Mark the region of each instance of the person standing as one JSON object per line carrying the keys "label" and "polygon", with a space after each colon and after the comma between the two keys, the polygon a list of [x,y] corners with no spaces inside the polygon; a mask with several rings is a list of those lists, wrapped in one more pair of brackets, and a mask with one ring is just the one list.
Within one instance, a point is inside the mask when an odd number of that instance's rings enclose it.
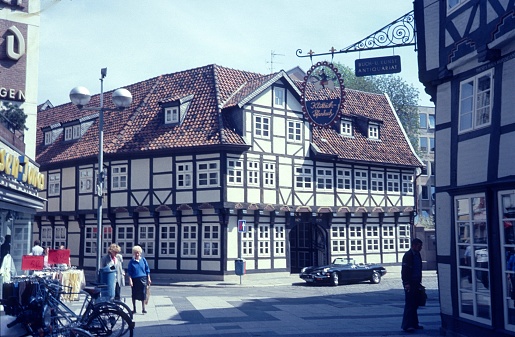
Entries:
{"label": "person standing", "polygon": [[143,251],[140,246],[136,245],[132,249],[133,256],[128,265],[127,272],[129,276],[129,282],[132,291],[132,295],[133,313],[136,313],[136,300],[142,301],[142,312],[144,315],[147,311],[145,309],[145,302],[147,289],[147,285],[151,284],[150,270],[148,264],[146,260],[142,255]]}
{"label": "person standing", "polygon": [[419,295],[422,279],[422,259],[420,254],[423,244],[421,240],[416,238],[411,241],[411,249],[404,254],[402,261],[402,268],[401,272],[402,282],[405,294],[405,304],[403,318],[401,327],[404,331],[413,332],[417,329],[424,329],[419,323],[417,310],[419,305],[418,306]]}
{"label": "person standing", "polygon": [[121,286],[125,285],[124,279],[125,275],[123,268],[123,257],[119,254],[121,250],[120,246],[113,242],[109,247],[106,255],[102,258],[101,263],[102,267],[108,267],[116,272],[115,278],[113,279],[114,285],[114,300],[120,300]]}
{"label": "person standing", "polygon": [[34,242],[34,246],[32,247],[31,254],[35,256],[39,256],[44,255],[44,250],[40,245],[40,240],[35,240]]}

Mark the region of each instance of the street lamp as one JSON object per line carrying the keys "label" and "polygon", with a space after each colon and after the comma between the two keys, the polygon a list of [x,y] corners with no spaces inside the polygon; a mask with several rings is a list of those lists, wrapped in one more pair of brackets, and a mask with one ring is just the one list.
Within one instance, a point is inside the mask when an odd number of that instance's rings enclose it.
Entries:
{"label": "street lamp", "polygon": [[89,103],[91,96],[88,89],[84,87],[76,87],[71,90],[69,96],[72,103],[82,110],[90,110],[99,112],[99,139],[98,162],[97,189],[98,204],[97,217],[97,277],[101,276],[100,275],[102,250],[102,217],[103,199],[102,194],[105,175],[103,168],[103,135],[104,111],[111,111],[122,110],[128,107],[132,102],[132,95],[128,90],[121,88],[114,91],[112,95],[112,99],[117,109],[112,109],[104,108],[103,94],[103,81],[106,76],[107,68],[102,68],[100,81],[101,83],[100,102],[100,106],[96,107],[84,107]]}

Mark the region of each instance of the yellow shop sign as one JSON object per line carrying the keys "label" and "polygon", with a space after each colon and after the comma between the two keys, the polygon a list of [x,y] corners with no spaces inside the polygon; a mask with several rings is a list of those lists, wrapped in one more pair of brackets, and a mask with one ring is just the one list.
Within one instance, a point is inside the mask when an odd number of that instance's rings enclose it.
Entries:
{"label": "yellow shop sign", "polygon": [[20,182],[25,183],[38,189],[39,190],[43,190],[45,186],[45,179],[43,174],[39,172],[39,168],[31,163],[30,162],[27,156],[18,156],[8,152],[4,149],[0,147],[0,172],[13,177]]}

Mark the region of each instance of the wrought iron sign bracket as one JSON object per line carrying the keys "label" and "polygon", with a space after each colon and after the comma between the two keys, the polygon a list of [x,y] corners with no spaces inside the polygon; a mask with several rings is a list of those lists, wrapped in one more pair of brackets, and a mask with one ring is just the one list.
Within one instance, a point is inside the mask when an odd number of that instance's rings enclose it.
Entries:
{"label": "wrought iron sign bracket", "polygon": [[327,53],[316,53],[311,50],[305,55],[302,55],[302,50],[298,49],[295,54],[299,57],[309,57],[329,55],[344,53],[356,52],[370,50],[392,48],[398,47],[415,46],[415,52],[416,50],[416,32],[415,27],[414,12],[411,11],[377,31],[368,36],[360,41],[340,50],[337,50],[333,48]]}

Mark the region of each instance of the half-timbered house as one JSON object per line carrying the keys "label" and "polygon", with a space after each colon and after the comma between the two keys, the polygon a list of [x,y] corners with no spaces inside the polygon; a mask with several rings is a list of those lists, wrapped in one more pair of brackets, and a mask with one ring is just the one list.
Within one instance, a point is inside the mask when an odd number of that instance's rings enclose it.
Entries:
{"label": "half-timbered house", "polygon": [[437,257],[443,330],[449,335],[488,336],[513,336],[515,332],[515,262],[515,238],[513,229],[515,224],[515,158],[513,148],[515,141],[515,0],[449,0],[443,1],[415,0],[415,16],[419,54],[419,76],[436,105],[435,151],[436,167],[436,211]]}
{"label": "half-timbered house", "polygon": [[[130,109],[105,113],[104,163],[108,181],[103,192],[105,209],[102,221],[103,250],[113,241],[123,247],[123,254],[130,255],[133,244],[141,245],[154,273],[169,273],[176,277],[208,277],[221,279],[224,275],[234,273],[236,257],[245,258],[247,272],[298,271],[305,265],[324,264],[338,256],[352,257],[359,262],[398,263],[403,253],[408,249],[414,214],[414,175],[417,168],[423,165],[412,149],[387,96],[351,90],[347,90],[342,119],[332,128],[313,128],[301,111],[299,84],[282,71],[267,76],[214,65],[155,77],[126,87],[135,96]],[[47,179],[46,208],[38,214],[36,236],[47,246],[55,247],[63,244],[71,249],[72,263],[90,269],[95,267],[97,224],[95,216],[98,130],[98,114],[80,110],[70,103],[38,112],[37,159]],[[238,220],[246,220],[245,232],[238,231]],[[98,95],[92,98],[92,104],[98,104]]]}

